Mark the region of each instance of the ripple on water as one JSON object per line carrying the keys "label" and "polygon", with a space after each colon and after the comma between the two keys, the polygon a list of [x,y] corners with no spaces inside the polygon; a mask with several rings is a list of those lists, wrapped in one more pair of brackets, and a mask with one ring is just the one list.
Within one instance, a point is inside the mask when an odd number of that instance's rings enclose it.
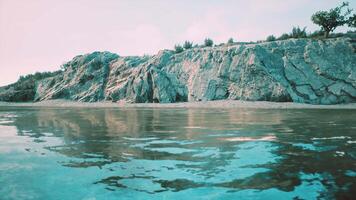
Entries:
{"label": "ripple on water", "polygon": [[347,127],[353,127],[355,117],[353,113],[333,111],[332,115],[323,113],[328,110],[309,111],[251,110],[247,112],[240,110],[228,110],[217,113],[197,110],[183,110],[179,112],[172,112],[168,110],[121,110],[101,109],[75,111],[58,109],[22,110],[19,115],[4,115],[0,111],[0,195],[6,199],[17,191],[17,199],[24,199],[26,193],[37,199],[126,199],[195,199],[201,197],[208,199],[315,199],[319,198],[334,199],[350,197],[351,191],[354,187],[355,173],[353,169],[356,154],[354,149],[353,130]]}

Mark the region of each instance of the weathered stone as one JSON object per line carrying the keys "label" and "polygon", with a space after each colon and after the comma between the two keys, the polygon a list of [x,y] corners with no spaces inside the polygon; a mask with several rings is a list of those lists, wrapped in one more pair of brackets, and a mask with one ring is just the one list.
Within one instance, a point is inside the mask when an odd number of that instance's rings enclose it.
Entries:
{"label": "weathered stone", "polygon": [[[124,100],[124,101],[141,103],[148,102],[156,102],[165,103],[187,101],[203,101],[223,99],[234,99],[260,101],[288,101],[317,104],[331,104],[356,102],[356,56],[349,38],[338,38],[325,40],[301,39],[292,39],[288,40],[255,44],[245,44],[230,46],[194,48],[176,54],[172,51],[164,50],[153,56],[135,57],[121,57],[108,52],[98,52],[76,57],[65,65],[66,69],[60,74],[37,82],[34,96],[26,99],[38,101],[61,98],[88,102],[105,100],[114,101]],[[0,99],[11,101],[17,101],[15,97],[1,98],[6,94],[14,93],[15,91],[0,89]],[[24,89],[22,95],[27,94]]]}

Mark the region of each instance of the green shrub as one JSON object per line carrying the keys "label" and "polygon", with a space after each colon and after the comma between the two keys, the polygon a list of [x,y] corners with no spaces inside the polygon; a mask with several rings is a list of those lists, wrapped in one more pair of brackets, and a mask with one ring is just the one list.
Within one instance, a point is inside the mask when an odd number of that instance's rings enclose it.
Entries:
{"label": "green shrub", "polygon": [[334,38],[346,36],[345,35],[344,33],[332,33],[331,32],[330,37]]}
{"label": "green shrub", "polygon": [[184,51],[183,47],[182,46],[177,44],[177,45],[174,46],[175,52],[176,53],[180,53]]}
{"label": "green shrub", "polygon": [[322,37],[324,35],[323,31],[319,30],[317,30],[313,32],[308,35],[309,38],[315,38]]}
{"label": "green shrub", "polygon": [[208,38],[207,37],[204,41],[204,46],[209,47],[213,46],[213,44],[214,44],[212,39]]}
{"label": "green shrub", "polygon": [[348,26],[352,28],[356,28],[356,14],[352,14],[354,15],[352,16],[348,19]]}
{"label": "green shrub", "polygon": [[275,41],[276,39],[277,38],[273,35],[271,35],[267,37],[266,40],[266,41],[270,42],[271,41]]}
{"label": "green shrub", "polygon": [[297,27],[293,27],[292,31],[290,35],[290,38],[305,38],[307,37],[306,28],[305,26],[302,30],[299,26]]}
{"label": "green shrub", "polygon": [[37,72],[33,74],[29,74],[24,76],[20,76],[18,82],[30,80],[36,81],[39,80],[50,77],[57,75],[62,72],[59,69],[58,71],[50,72]]}
{"label": "green shrub", "polygon": [[228,39],[227,44],[233,44],[234,42],[233,38],[229,38],[229,41]]}
{"label": "green shrub", "polygon": [[183,45],[184,49],[188,49],[192,48],[193,44],[192,42],[186,41],[185,41]]}
{"label": "green shrub", "polygon": [[285,40],[290,38],[289,34],[285,33],[283,34],[279,37],[278,36],[278,40]]}

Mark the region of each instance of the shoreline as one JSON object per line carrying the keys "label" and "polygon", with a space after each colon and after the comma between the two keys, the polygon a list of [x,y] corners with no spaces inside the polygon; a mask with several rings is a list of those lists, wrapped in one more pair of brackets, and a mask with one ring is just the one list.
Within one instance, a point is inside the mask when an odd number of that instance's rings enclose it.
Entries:
{"label": "shoreline", "polygon": [[356,103],[343,104],[331,105],[317,105],[307,104],[288,102],[278,102],[256,101],[225,100],[210,101],[200,102],[192,102],[170,103],[137,103],[115,102],[80,102],[65,100],[47,100],[49,101],[16,103],[12,102],[0,102],[0,107],[25,107],[64,108],[220,108],[224,109],[241,108],[269,109],[356,109]]}

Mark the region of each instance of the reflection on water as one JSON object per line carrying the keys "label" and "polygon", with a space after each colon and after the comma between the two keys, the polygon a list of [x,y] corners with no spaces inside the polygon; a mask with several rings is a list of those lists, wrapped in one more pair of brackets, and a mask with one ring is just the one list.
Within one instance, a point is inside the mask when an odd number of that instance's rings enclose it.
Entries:
{"label": "reflection on water", "polygon": [[221,110],[212,109],[74,109],[0,108],[0,186],[0,196],[5,199],[181,199],[332,199],[352,199],[356,190],[356,152],[355,148],[356,112],[349,110],[273,110],[238,109]]}

